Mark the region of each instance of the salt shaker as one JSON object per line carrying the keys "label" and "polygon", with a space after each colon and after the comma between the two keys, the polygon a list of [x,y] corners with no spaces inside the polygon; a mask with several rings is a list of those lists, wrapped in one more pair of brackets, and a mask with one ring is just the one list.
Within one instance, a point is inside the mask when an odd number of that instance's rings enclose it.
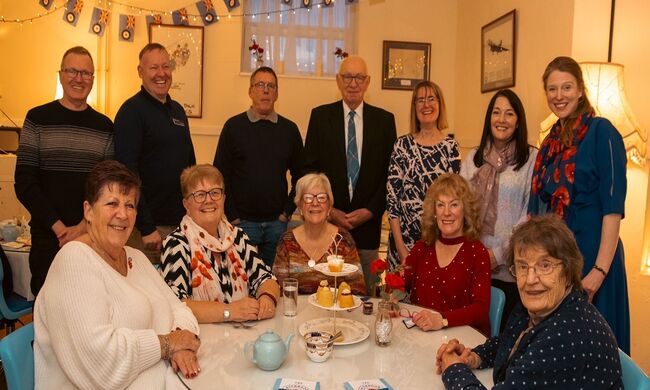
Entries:
{"label": "salt shaker", "polygon": [[390,314],[390,310],[392,306],[391,302],[384,301],[380,301],[378,305],[378,312],[376,317],[375,326],[375,341],[378,346],[387,346],[391,343],[392,320]]}

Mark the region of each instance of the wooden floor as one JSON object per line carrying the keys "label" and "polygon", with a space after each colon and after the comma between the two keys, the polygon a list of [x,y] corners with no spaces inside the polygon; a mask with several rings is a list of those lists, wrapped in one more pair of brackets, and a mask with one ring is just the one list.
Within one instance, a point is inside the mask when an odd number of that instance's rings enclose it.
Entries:
{"label": "wooden floor", "polygon": [[[7,390],[7,387],[4,375],[4,370],[0,370],[0,390]],[[23,324],[27,324],[33,321],[33,316],[34,315],[30,314],[20,318]],[[4,337],[7,333],[7,329],[4,328],[0,330],[0,338]],[[16,329],[20,328],[22,326],[20,323],[16,323]]]}

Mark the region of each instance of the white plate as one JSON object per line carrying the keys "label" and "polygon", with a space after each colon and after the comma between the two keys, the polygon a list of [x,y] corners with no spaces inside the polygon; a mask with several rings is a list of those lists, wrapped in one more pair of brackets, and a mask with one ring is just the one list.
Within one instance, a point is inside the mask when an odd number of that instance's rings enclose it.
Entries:
{"label": "white plate", "polygon": [[[362,323],[354,320],[342,318],[336,318],[336,329],[342,331],[344,337],[342,341],[335,342],[334,345],[348,345],[358,343],[369,337],[370,331],[368,327]],[[319,331],[324,331],[333,333],[334,323],[333,318],[319,318],[304,322],[299,327],[299,331],[302,337],[308,332]]]}
{"label": "white plate", "polygon": [[343,268],[341,272],[334,272],[330,271],[327,263],[319,263],[314,266],[314,269],[326,275],[338,277],[345,276],[349,275],[358,271],[358,267],[354,264],[344,263]]}
{"label": "white plate", "polygon": [[[340,308],[337,301],[333,306],[328,307],[320,305],[317,301],[316,292],[308,297],[308,302],[313,305],[319,308],[332,311],[341,311],[352,310],[358,308],[363,303],[359,297],[353,295],[353,307]],[[333,287],[329,287],[333,294],[335,294],[335,291]]]}

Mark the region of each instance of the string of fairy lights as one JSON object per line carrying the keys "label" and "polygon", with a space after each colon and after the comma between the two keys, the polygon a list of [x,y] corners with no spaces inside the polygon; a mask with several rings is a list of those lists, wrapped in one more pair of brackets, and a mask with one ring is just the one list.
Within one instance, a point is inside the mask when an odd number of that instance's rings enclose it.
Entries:
{"label": "string of fairy lights", "polygon": [[[290,12],[294,14],[299,10],[304,10],[309,13],[314,5],[317,8],[333,6],[336,0],[323,0],[319,2],[314,2],[310,0],[295,0],[301,5],[293,6],[291,1],[280,0],[280,4],[285,7],[281,8],[253,13],[237,13],[229,12],[226,14],[216,14],[216,20],[249,17],[253,19],[260,17],[265,17],[270,20],[271,15],[282,14]],[[158,15],[169,16],[179,9],[188,9],[196,4],[192,3],[171,11],[142,7],[129,4],[125,2],[114,0],[96,0],[97,7],[104,9],[111,8],[116,5],[128,9],[132,13],[136,13],[139,15]],[[0,23],[12,23],[22,25],[26,23],[31,24],[37,20],[53,14],[57,11],[66,8],[68,0],[58,4],[54,3],[50,9],[43,12],[38,12],[34,16],[22,18],[7,18],[3,15],[0,15]],[[187,13],[187,18],[195,22],[201,20],[201,15],[197,14]],[[350,3],[356,2],[358,0],[338,0]]]}

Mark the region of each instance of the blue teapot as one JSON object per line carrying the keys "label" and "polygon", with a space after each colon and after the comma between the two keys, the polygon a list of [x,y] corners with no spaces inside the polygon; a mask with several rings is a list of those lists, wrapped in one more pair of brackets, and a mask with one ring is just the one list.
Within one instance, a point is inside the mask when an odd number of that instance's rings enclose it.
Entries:
{"label": "blue teapot", "polygon": [[278,369],[286,359],[289,349],[290,342],[294,335],[293,333],[289,334],[286,341],[281,339],[282,338],[271,330],[268,330],[259,336],[255,342],[247,342],[244,346],[244,354],[246,358],[263,370],[270,371]]}

